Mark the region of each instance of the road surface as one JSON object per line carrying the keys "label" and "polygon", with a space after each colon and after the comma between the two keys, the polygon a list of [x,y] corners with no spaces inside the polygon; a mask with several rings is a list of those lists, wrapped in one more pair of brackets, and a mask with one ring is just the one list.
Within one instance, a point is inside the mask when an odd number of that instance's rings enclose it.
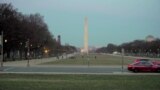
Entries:
{"label": "road surface", "polygon": [[[3,68],[3,72],[23,72],[28,73],[26,72],[31,73],[43,73],[41,72],[48,73],[83,73],[81,74],[86,73],[115,73],[122,72],[122,69],[118,67],[106,67],[98,66],[100,67],[96,66],[88,66],[90,67],[86,66],[54,66],[50,67],[52,66],[48,67],[20,67],[6,66],[4,67]],[[126,69],[124,69],[124,72],[130,72]]]}

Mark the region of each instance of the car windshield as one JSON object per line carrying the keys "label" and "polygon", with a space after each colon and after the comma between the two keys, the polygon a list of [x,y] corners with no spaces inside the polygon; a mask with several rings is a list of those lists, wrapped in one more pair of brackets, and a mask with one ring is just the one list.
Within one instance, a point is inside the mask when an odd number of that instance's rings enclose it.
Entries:
{"label": "car windshield", "polygon": [[142,62],[144,61],[133,64],[135,65],[139,65],[137,66],[142,65],[149,66],[154,64],[150,62]]}
{"label": "car windshield", "polygon": [[151,61],[148,59],[140,59],[140,61]]}

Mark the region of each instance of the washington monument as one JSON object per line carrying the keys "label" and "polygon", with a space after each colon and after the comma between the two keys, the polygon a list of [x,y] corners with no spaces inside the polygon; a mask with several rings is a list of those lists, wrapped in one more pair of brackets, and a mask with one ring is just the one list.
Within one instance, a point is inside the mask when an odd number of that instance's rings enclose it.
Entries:
{"label": "washington monument", "polygon": [[83,52],[87,54],[88,54],[88,19],[89,18],[85,17],[84,28],[84,51]]}

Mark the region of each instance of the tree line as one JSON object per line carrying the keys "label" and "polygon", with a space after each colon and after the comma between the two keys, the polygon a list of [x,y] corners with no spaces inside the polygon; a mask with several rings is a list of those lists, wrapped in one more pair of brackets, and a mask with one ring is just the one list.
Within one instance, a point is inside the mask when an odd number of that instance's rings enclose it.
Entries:
{"label": "tree line", "polygon": [[0,6],[0,32],[4,31],[3,32],[4,38],[3,36],[4,52],[5,58],[11,59],[15,59],[15,58],[17,55],[17,53],[20,59],[26,58],[25,59],[29,58],[27,56],[28,50],[29,48],[30,58],[31,56],[36,58],[41,55],[42,57],[43,55],[45,50],[47,50],[49,51],[49,55],[53,56],[53,54],[62,53],[66,52],[66,50],[72,52],[70,51],[76,50],[76,48],[72,46],[67,45],[69,46],[60,45],[58,44],[55,38],[50,32],[47,25],[44,20],[43,16],[38,13],[32,14],[27,15],[20,12],[18,12],[18,10],[12,6],[12,4],[1,3]]}
{"label": "tree line", "polygon": [[149,42],[148,42],[144,40],[136,40],[131,42],[120,44],[122,45],[116,45],[111,43],[106,46],[107,47],[102,47],[96,50],[98,51],[95,52],[100,53],[112,53],[116,51],[121,53],[122,48],[123,49],[125,50],[125,54],[128,55],[144,56],[155,57],[160,56],[160,39],[156,39],[156,40]]}

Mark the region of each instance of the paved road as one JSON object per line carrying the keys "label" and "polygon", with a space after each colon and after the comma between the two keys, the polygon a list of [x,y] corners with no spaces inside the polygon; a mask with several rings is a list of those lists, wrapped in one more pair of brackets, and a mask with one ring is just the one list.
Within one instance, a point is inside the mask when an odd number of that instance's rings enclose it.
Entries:
{"label": "paved road", "polygon": [[29,74],[92,74],[109,75],[107,74],[111,75],[115,75],[113,74],[118,75],[116,74],[121,75],[160,75],[160,73],[135,73],[128,71],[125,67],[124,70],[123,74],[122,72],[122,68],[121,70],[120,66],[112,67],[114,66],[88,66],[90,67],[86,66],[56,66],[44,67],[46,66],[42,67],[21,67],[9,66],[5,66],[4,68],[3,66],[3,71],[0,71],[2,73],[21,73],[26,74],[24,73]]}
{"label": "paved road", "polygon": [[[100,74],[105,73],[121,73],[122,71],[123,70],[119,67],[103,66],[88,66],[90,67],[86,66],[56,66],[44,67],[46,66],[42,67],[21,67],[9,66],[5,66],[4,68],[3,66],[3,71],[1,72],[9,72],[22,73],[20,72],[29,73],[74,73],[72,74],[77,73],[81,73],[83,74],[88,73],[92,73],[90,74],[95,73],[99,74],[102,73]],[[129,72],[125,67],[124,72],[130,73]]]}

